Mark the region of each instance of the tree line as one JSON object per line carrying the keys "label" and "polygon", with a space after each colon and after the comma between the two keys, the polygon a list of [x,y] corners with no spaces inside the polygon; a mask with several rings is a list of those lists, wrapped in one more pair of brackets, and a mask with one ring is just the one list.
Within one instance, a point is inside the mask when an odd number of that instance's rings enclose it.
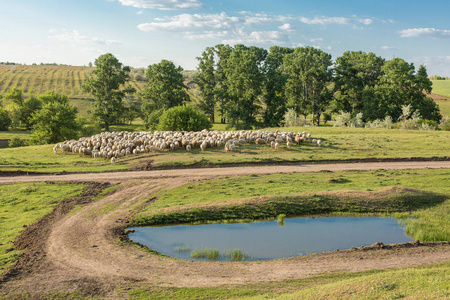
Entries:
{"label": "tree line", "polygon": [[[374,54],[360,51],[347,51],[333,62],[331,55],[315,47],[303,47],[293,48],[274,46],[268,49],[239,44],[234,46],[220,44],[213,47],[207,47],[198,58],[198,66],[195,80],[202,99],[194,105],[210,119],[209,123],[204,120],[193,122],[209,128],[219,114],[221,123],[227,123],[229,128],[244,129],[282,126],[288,110],[304,118],[311,114],[313,124],[319,125],[325,111],[332,107],[335,112],[345,112],[354,116],[362,114],[363,121],[372,121],[390,116],[395,121],[402,115],[402,107],[409,106],[413,111],[418,111],[423,119],[437,121],[441,119],[439,108],[426,94],[431,92],[432,84],[423,65],[416,72],[414,65],[399,58],[387,60]],[[164,119],[164,124],[173,124],[181,113],[184,120],[195,112],[189,107],[171,111],[170,118],[163,115],[168,109],[185,105],[191,101],[183,80],[182,68],[167,60],[148,66],[144,74],[149,85],[138,95],[142,104],[138,108],[127,100],[137,91],[129,85],[131,68],[122,64],[113,54],[109,53],[97,57],[91,77],[83,80],[83,90],[94,97],[91,113],[96,121],[108,132],[111,125],[140,116],[148,129],[164,129],[159,120]],[[65,96],[50,92],[56,100],[32,97],[25,101],[17,88],[4,97],[13,100],[13,107],[9,109],[11,124],[20,124],[28,129],[32,128],[39,118],[34,113],[49,105],[69,105]],[[60,136],[45,140],[51,142],[59,141]],[[74,116],[69,123],[80,125]],[[196,111],[195,118],[200,118]],[[57,126],[64,128],[64,123]]]}

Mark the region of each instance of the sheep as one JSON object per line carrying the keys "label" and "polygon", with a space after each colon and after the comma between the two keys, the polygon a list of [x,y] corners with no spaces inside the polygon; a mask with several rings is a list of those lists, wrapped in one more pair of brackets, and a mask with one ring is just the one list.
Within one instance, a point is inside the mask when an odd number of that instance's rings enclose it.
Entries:
{"label": "sheep", "polygon": [[320,147],[322,143],[322,142],[319,138],[316,142],[317,146]]}
{"label": "sheep", "polygon": [[187,152],[190,152],[192,147],[191,146],[190,144],[187,144],[186,147]]}
{"label": "sheep", "polygon": [[274,147],[275,150],[278,150],[279,148],[279,143],[277,142],[275,142]]}
{"label": "sheep", "polygon": [[291,146],[291,141],[287,140],[286,145],[287,148],[289,149]]}
{"label": "sheep", "polygon": [[111,164],[115,164],[116,160],[116,157],[113,156],[111,159]]}

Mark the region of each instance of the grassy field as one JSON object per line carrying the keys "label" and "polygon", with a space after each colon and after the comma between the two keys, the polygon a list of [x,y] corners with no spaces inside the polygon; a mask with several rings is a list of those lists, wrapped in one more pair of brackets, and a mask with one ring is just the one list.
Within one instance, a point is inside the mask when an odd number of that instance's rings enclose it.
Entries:
{"label": "grassy field", "polygon": [[8,249],[13,249],[15,245],[10,241],[14,241],[27,226],[32,224],[42,217],[51,212],[54,207],[58,204],[58,201],[72,197],[81,192],[85,186],[78,184],[70,184],[66,183],[50,184],[41,182],[39,183],[26,183],[10,185],[0,185],[0,275],[13,263],[21,252],[16,250],[6,251]]}
{"label": "grassy field", "polygon": [[[76,106],[83,117],[88,118],[89,116],[88,112],[91,108],[90,102],[92,101],[92,95],[82,92],[82,84],[83,80],[92,76],[91,72],[95,69],[83,66],[64,66],[42,65],[0,65],[0,95],[6,94],[10,88],[21,88],[26,96],[29,92],[39,95],[51,90],[67,95],[70,99],[71,103]],[[132,79],[129,84],[135,88],[137,92],[142,92],[147,85],[147,81],[139,81],[134,79],[133,73],[145,74],[141,69],[133,69],[131,75]],[[199,91],[195,89],[189,89],[188,92],[192,101],[196,102],[199,98]],[[192,81],[195,71],[184,71],[185,81],[185,85]],[[7,100],[3,100],[3,105],[9,104]],[[135,100],[138,97],[134,96]]]}
{"label": "grassy field", "polygon": [[[185,185],[162,194],[158,199],[139,212],[132,223],[138,226],[166,223],[180,223],[231,220],[275,218],[280,214],[285,214],[289,217],[326,213],[350,213],[391,214],[405,221],[406,231],[415,239],[432,242],[450,240],[450,219],[446,217],[450,212],[450,180],[448,176],[450,169],[423,170],[387,170],[305,173],[277,174],[260,176],[254,175],[235,178],[223,178]],[[344,193],[316,194],[328,191],[368,191],[371,193]],[[402,187],[413,187],[418,190],[399,190],[388,188],[393,186]],[[218,207],[210,207],[205,204],[216,203]],[[175,212],[167,209],[174,207],[178,208]],[[235,199],[241,199],[237,202],[227,203]]]}
{"label": "grassy field", "polygon": [[432,88],[432,93],[439,95],[449,97],[450,99],[450,80],[432,80],[433,85]]}
{"label": "grassy field", "polygon": [[385,158],[435,157],[450,156],[450,131],[420,131],[373,129],[322,127],[297,127],[295,128],[279,128],[283,130],[311,132],[312,136],[323,140],[323,145],[319,148],[308,142],[300,146],[295,145],[288,149],[282,144],[279,151],[275,151],[268,146],[251,144],[241,146],[235,153],[227,153],[221,148],[208,149],[203,152],[198,148],[189,153],[183,149],[179,149],[173,152],[167,152],[129,156],[112,165],[107,160],[84,157],[74,154],[53,154],[52,145],[0,149],[0,170],[5,171],[21,170],[31,172],[44,172],[48,173],[63,172],[97,172],[134,169],[140,166],[146,166],[151,161],[152,167],[161,168],[180,166],[206,167],[210,165],[221,165],[241,163],[272,163],[285,161],[300,162],[315,160],[343,160],[365,158]]}

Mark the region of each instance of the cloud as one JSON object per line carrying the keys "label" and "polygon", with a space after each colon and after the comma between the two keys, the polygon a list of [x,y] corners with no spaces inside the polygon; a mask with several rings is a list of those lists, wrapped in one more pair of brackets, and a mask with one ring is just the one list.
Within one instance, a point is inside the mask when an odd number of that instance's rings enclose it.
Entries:
{"label": "cloud", "polygon": [[289,31],[294,31],[295,29],[296,28],[289,23],[286,23],[278,27],[280,30]]}
{"label": "cloud", "polygon": [[74,30],[70,32],[65,32],[61,34],[53,35],[55,36],[51,37],[59,41],[75,44],[88,45],[104,45],[121,44],[121,42],[116,40],[106,40],[102,38],[94,37],[90,37],[80,34],[80,32],[76,30]]}
{"label": "cloud", "polygon": [[187,39],[195,40],[202,39],[209,39],[222,38],[226,37],[229,33],[228,31],[218,31],[220,32],[212,31],[205,31],[201,32],[185,32],[184,35]]}
{"label": "cloud", "polygon": [[321,38],[313,38],[309,40],[309,41],[313,43],[322,42],[324,39],[320,37]]}
{"label": "cloud", "polygon": [[398,48],[390,46],[385,46],[387,45],[383,46],[380,48],[383,50],[397,50]]}
{"label": "cloud", "polygon": [[339,24],[343,25],[347,24],[350,24],[350,19],[343,17],[315,17],[314,19],[310,19],[305,17],[301,17],[300,20],[303,23],[314,25],[320,25]]}
{"label": "cloud", "polygon": [[175,10],[194,9],[198,9],[203,7],[202,3],[197,0],[118,0],[122,5],[127,6],[131,6],[137,8],[149,9],[166,10]]}
{"label": "cloud", "polygon": [[423,37],[436,39],[439,38],[450,38],[450,30],[443,30],[432,28],[410,28],[412,29],[407,29],[399,31],[400,35],[405,38],[414,37]]}
{"label": "cloud", "polygon": [[203,30],[214,29],[219,30],[228,29],[235,26],[241,20],[237,17],[230,17],[226,15],[227,14],[223,12],[219,14],[182,14],[174,16],[167,20],[159,19],[155,19],[156,22],[145,23],[138,25],[138,28],[143,31],[153,31],[157,30],[166,31],[191,31],[195,30],[199,31]]}
{"label": "cloud", "polygon": [[311,25],[328,25],[332,24],[343,25],[353,25],[360,24],[361,23],[365,25],[369,25],[373,23],[373,19],[371,18],[365,18],[361,19],[356,16],[352,16],[351,18],[345,17],[331,17],[321,16],[319,17],[317,16],[313,18],[300,17],[300,21],[303,23]]}
{"label": "cloud", "polygon": [[281,32],[277,31],[254,31],[249,34],[241,31],[239,33],[239,37],[232,39],[225,40],[221,41],[225,44],[228,44],[232,45],[237,44],[248,44],[252,45],[273,44],[282,44],[287,43],[288,39],[287,35]]}

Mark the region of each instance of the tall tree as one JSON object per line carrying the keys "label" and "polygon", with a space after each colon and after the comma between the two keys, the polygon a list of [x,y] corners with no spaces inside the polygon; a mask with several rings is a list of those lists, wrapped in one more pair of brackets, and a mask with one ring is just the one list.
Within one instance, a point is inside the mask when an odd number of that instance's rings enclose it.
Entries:
{"label": "tall tree", "polygon": [[287,73],[288,77],[285,90],[288,101],[288,107],[295,109],[297,113],[302,114],[305,120],[308,113],[312,113],[314,119],[319,125],[320,119],[320,115],[325,109],[331,98],[331,94],[328,89],[332,76],[332,71],[330,68],[332,64],[331,55],[313,47],[299,47],[294,50],[294,52],[285,56],[283,64],[283,70]]}
{"label": "tall tree", "polygon": [[214,92],[216,100],[219,104],[219,111],[221,118],[221,123],[225,124],[228,113],[229,91],[227,80],[226,72],[228,61],[233,50],[233,49],[230,45],[217,44],[214,49],[218,59],[216,66],[216,86]]}
{"label": "tall tree", "polygon": [[27,100],[24,97],[21,88],[12,88],[4,97],[12,102],[8,108],[12,121],[14,127],[18,127],[21,126],[28,130],[32,128],[32,122],[31,117],[33,113],[41,108],[42,103],[35,97],[30,95]]}
{"label": "tall tree", "polygon": [[228,107],[228,118],[231,126],[237,127],[250,128],[258,125],[256,118],[260,108],[259,102],[259,98],[262,94],[264,78],[263,70],[264,66],[264,61],[268,53],[265,49],[254,47],[248,47],[238,44],[232,52],[228,60],[225,72],[226,74],[230,100]]}
{"label": "tall tree", "polygon": [[200,103],[200,109],[208,115],[211,122],[213,123],[215,118],[215,105],[216,101],[215,90],[217,86],[216,79],[215,64],[215,53],[214,48],[207,47],[205,51],[203,52],[201,57],[196,57],[199,62],[198,68],[198,73],[196,77],[201,94],[202,99]]}
{"label": "tall tree", "polygon": [[76,107],[69,104],[68,96],[55,93],[54,91],[49,91],[37,98],[44,104],[39,111],[34,112],[32,116],[33,126],[33,130],[31,138],[31,142],[35,144],[44,144],[55,143],[70,139],[75,139],[77,137],[82,125],[77,118],[78,111]]}
{"label": "tall tree", "polygon": [[147,128],[156,128],[160,117],[162,115],[163,111],[169,108],[182,105],[190,100],[187,90],[187,86],[183,83],[183,70],[179,65],[177,68],[173,62],[166,60],[162,60],[160,63],[151,65],[147,68],[146,75],[148,79],[148,87],[140,94],[144,101],[141,108],[142,117]]}
{"label": "tall tree", "polygon": [[370,120],[381,119],[388,115],[395,120],[399,118],[402,113],[402,106],[410,105],[413,111],[418,110],[423,118],[437,121],[441,118],[438,106],[431,103],[424,93],[431,90],[431,84],[425,79],[427,75],[425,67],[418,68],[421,71],[416,74],[414,64],[409,63],[399,58],[395,58],[386,62],[381,69],[384,75],[379,80],[378,84],[371,88],[365,90],[364,97],[364,118]]}
{"label": "tall tree", "polygon": [[265,61],[265,77],[264,100],[266,108],[264,112],[264,127],[275,127],[280,126],[287,109],[287,102],[286,95],[284,91],[287,79],[287,75],[282,71],[281,67],[283,63],[283,57],[287,54],[293,53],[294,49],[285,47],[273,46],[269,49],[269,53]]}
{"label": "tall tree", "polygon": [[340,57],[336,58],[334,82],[334,89],[337,106],[337,111],[344,111],[352,113],[362,111],[363,107],[363,93],[366,88],[374,87],[378,82],[379,78],[383,75],[382,68],[384,63],[384,59],[372,53],[367,53],[360,51],[347,51]]}
{"label": "tall tree", "polygon": [[122,113],[124,110],[123,99],[128,92],[130,94],[135,92],[135,89],[129,86],[124,87],[130,79],[129,74],[131,69],[127,66],[123,66],[121,62],[115,57],[111,53],[107,53],[98,57],[95,61],[95,68],[92,72],[93,76],[84,80],[83,83],[83,90],[93,95],[94,98],[92,114],[102,123],[106,131],[109,131],[110,125],[114,124],[120,118]]}

